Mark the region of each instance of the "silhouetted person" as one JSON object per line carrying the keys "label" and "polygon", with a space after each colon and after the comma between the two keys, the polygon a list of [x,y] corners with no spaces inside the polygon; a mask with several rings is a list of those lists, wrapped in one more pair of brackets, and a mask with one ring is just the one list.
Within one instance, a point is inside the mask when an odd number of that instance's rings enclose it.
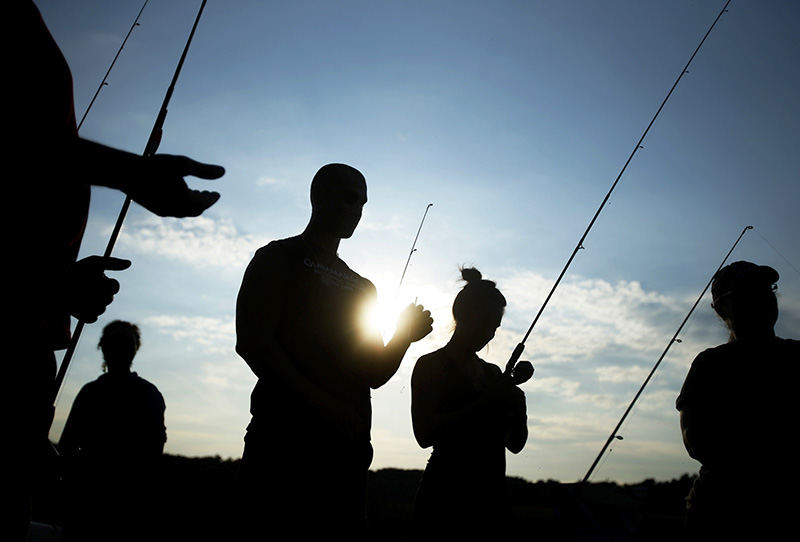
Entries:
{"label": "silhouetted person", "polygon": [[409,305],[402,314],[395,335],[385,347],[380,336],[365,330],[362,323],[365,310],[377,298],[373,284],[350,269],[336,254],[341,240],[352,237],[368,197],[365,179],[358,170],[344,164],[328,164],[317,172],[311,184],[312,215],[306,229],[298,236],[272,242],[258,250],[246,270],[237,300],[237,350],[259,379],[251,397],[251,421],[247,429],[240,476],[243,483],[248,517],[243,521],[252,528],[253,539],[314,534],[354,534],[364,526],[366,476],[373,452],[370,442],[371,409],[370,390],[382,386],[395,373],[409,345],[431,332],[431,315],[419,305]]}
{"label": "silhouetted person", "polygon": [[698,539],[765,534],[777,535],[795,524],[798,495],[796,432],[799,411],[796,395],[800,374],[800,341],[777,338],[774,333],[778,312],[775,290],[779,275],[773,268],[739,260],[721,269],[715,277],[712,286],[713,307],[731,332],[729,343],[702,351],[693,362],[676,403],[685,445],[689,455],[701,463],[700,473],[687,499],[687,524],[692,535]]}
{"label": "silhouetted person", "polygon": [[69,465],[67,478],[69,515],[65,523],[65,537],[69,540],[134,540],[144,536],[153,537],[146,527],[153,522],[154,504],[158,497],[157,473],[166,437],[164,421],[165,402],[157,387],[131,371],[131,364],[140,346],[139,328],[132,323],[116,320],[105,326],[98,346],[103,352],[105,374],[83,386],[73,404],[59,443],[59,448]]}
{"label": "silhouetted person", "polygon": [[467,283],[456,297],[452,310],[457,327],[446,346],[418,359],[412,377],[412,417],[415,436],[420,447],[434,447],[419,488],[415,505],[415,521],[422,537],[443,540],[453,536],[470,537],[501,534],[511,521],[505,486],[505,449],[517,453],[523,449],[528,436],[525,394],[495,365],[481,360],[475,353],[487,345],[500,325],[506,304],[505,298],[492,282],[481,278],[481,273],[473,268],[462,269],[462,277]]}
{"label": "silhouetted person", "polygon": [[15,466],[2,491],[10,502],[2,527],[15,541],[26,538],[31,490],[49,448],[47,437],[53,414],[55,363],[54,351],[66,348],[70,339],[70,315],[93,323],[111,301],[120,286],[103,271],[124,269],[131,263],[124,259],[91,257],[76,261],[88,215],[90,185],[105,186],[126,192],[133,200],[159,216],[198,216],[218,199],[218,193],[189,190],[183,178],[186,174],[215,179],[224,173],[223,168],[196,162],[182,156],[161,155],[145,158],[78,137],[74,111],[70,68],[31,0],[13,0],[4,4],[8,29],[4,34],[9,52],[4,65],[6,99],[4,155],[7,159],[4,223],[6,255],[7,313],[10,319],[3,331],[8,347],[21,346],[26,354],[5,365],[5,378],[14,383],[15,397],[8,399],[6,407],[16,412],[5,428]]}

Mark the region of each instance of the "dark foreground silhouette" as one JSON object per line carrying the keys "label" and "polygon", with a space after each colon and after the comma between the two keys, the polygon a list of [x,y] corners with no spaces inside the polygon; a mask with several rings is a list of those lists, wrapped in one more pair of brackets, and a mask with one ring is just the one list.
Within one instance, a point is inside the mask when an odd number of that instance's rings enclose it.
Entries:
{"label": "dark foreground silhouette", "polygon": [[266,540],[265,527],[280,525],[302,538],[314,534],[360,535],[364,528],[366,476],[372,458],[370,389],[379,388],[393,376],[409,346],[431,332],[432,319],[421,305],[410,305],[404,312],[393,339],[385,346],[379,334],[367,331],[363,317],[376,296],[375,285],[349,268],[336,254],[341,240],[352,237],[367,200],[367,185],[362,173],[345,164],[331,164],[321,167],[311,182],[312,215],[305,230],[297,236],[272,242],[258,250],[246,269],[237,300],[236,325],[237,338],[236,351],[259,378],[251,397],[251,421],[247,429],[241,469],[241,521],[247,537]]}
{"label": "dark foreground silhouette", "polygon": [[63,455],[65,490],[69,495],[64,534],[64,541],[139,540],[152,537],[158,522],[158,494],[155,490],[160,458],[166,438],[164,421],[165,401],[155,386],[131,371],[133,359],[141,344],[139,328],[131,323],[117,320],[105,326],[98,347],[102,350],[106,373],[83,386],[73,404],[59,442],[59,449]]}
{"label": "dark foreground silhouette", "polygon": [[480,272],[471,267],[460,270],[466,284],[456,297],[452,311],[456,326],[452,337],[443,348],[423,356],[416,363],[412,379],[412,417],[415,436],[421,448],[433,447],[416,499],[415,514],[419,534],[422,539],[438,540],[449,537],[503,536],[511,521],[505,478],[505,450],[517,453],[524,447],[528,436],[525,394],[496,365],[485,362],[476,355],[494,336],[504,313],[506,301],[493,282],[482,279]]}
{"label": "dark foreground silhouette", "polygon": [[47,437],[53,414],[56,366],[54,351],[66,348],[70,341],[70,316],[93,323],[112,300],[120,286],[104,272],[128,268],[129,260],[92,256],[76,261],[87,220],[91,186],[104,186],[125,192],[136,202],[159,216],[197,216],[216,202],[220,194],[189,189],[183,177],[191,175],[214,180],[225,173],[222,167],[200,163],[182,156],[156,155],[146,158],[81,138],[77,133],[70,68],[32,0],[15,0],[4,3],[7,25],[15,30],[9,44],[13,50],[4,66],[6,76],[15,83],[7,86],[7,126],[13,127],[5,152],[22,172],[7,179],[5,199],[8,211],[3,216],[3,230],[10,232],[6,253],[13,255],[6,266],[8,290],[6,313],[11,315],[3,332],[4,343],[23,349],[25,354],[6,366],[5,381],[14,383],[14,393],[3,411],[14,411],[4,428],[8,441],[16,443],[5,451],[14,455],[15,469],[5,475],[1,491],[5,505],[0,530],[12,540],[25,540],[32,488],[44,476],[51,458]]}
{"label": "dark foreground silhouette", "polygon": [[[684,535],[684,499],[695,477],[685,475],[672,481],[645,480],[639,483],[622,485],[609,482],[592,483],[585,486],[583,503],[579,504],[575,497],[575,485],[549,481],[530,482],[519,478],[507,478],[508,496],[514,518],[512,534],[542,540],[612,540],[629,541],[674,540]],[[224,460],[219,457],[192,458],[165,454],[160,462],[158,482],[154,487],[160,494],[160,535],[147,540],[237,541],[232,535],[239,520],[234,495],[240,460]],[[384,469],[367,474],[368,512],[367,533],[371,540],[412,541],[417,539],[412,522],[414,498],[422,476],[422,470]],[[41,489],[35,497],[33,514],[34,520],[43,524],[61,524],[66,496],[59,484]],[[262,528],[265,535],[277,540],[276,524],[264,519]],[[316,520],[315,510],[309,507],[305,511],[308,522]]]}
{"label": "dark foreground silhouette", "polygon": [[684,441],[689,455],[702,463],[698,478],[687,499],[688,523],[692,537],[703,540],[713,537],[753,536],[782,537],[796,522],[798,476],[796,462],[797,389],[800,378],[800,341],[778,338],[774,332],[778,311],[776,292],[779,275],[774,269],[739,260],[723,268],[715,276],[712,286],[713,307],[730,331],[730,342],[705,350],[695,358],[676,402]]}

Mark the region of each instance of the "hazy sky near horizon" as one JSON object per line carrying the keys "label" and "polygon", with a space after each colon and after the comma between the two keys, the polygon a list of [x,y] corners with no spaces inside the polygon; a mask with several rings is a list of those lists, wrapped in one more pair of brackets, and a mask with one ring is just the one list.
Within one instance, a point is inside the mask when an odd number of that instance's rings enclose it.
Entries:
{"label": "hazy sky near horizon", "polygon": [[[255,378],[234,350],[235,299],[245,266],[258,246],[301,232],[309,217],[308,188],[312,175],[324,163],[343,162],[359,168],[367,178],[370,197],[356,235],[342,243],[339,254],[352,268],[375,283],[382,301],[391,302],[426,204],[433,202],[398,299],[406,303],[416,298],[434,313],[434,333],[411,348],[395,378],[373,394],[373,467],[423,468],[429,454],[414,442],[410,420],[410,375],[417,357],[445,345],[452,328],[450,305],[459,288],[458,265],[474,265],[499,286],[510,303],[501,330],[480,357],[502,365],[519,341],[592,216],[662,99],[724,2],[679,0],[551,1],[211,2],[207,5],[170,106],[160,150],[224,165],[228,173],[219,181],[189,181],[195,187],[219,189],[223,198],[200,219],[158,219],[134,204],[114,254],[134,261],[130,270],[113,274],[123,288],[104,316],[85,331],[59,403],[51,437],[57,438],[77,389],[100,373],[101,357],[95,347],[103,324],[118,318],[139,323],[144,341],[133,368],[161,389],[167,404],[168,453],[239,457]],[[732,257],[774,266],[780,273],[778,335],[800,338],[800,250],[798,246],[800,186],[800,41],[800,3],[784,0],[734,0],[691,66],[634,159],[528,341],[524,357],[536,366],[536,377],[526,384],[530,437],[524,452],[508,458],[509,475],[570,481],[582,477],[645,376],[743,227],[753,224]],[[82,136],[134,152],[142,150],[201,1],[151,0],[81,131]],[[677,476],[699,469],[682,447],[674,401],[694,355],[728,337],[705,298],[659,370],[593,478],[626,481]],[[140,0],[62,2],[41,0],[35,2],[71,66],[79,119],[141,5]],[[124,196],[108,189],[95,189],[82,254],[101,254]]]}

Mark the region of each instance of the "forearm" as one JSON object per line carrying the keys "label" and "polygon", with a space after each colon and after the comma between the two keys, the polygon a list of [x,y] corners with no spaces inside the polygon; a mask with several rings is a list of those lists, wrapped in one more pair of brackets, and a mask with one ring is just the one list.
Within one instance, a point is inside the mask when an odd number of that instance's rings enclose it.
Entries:
{"label": "forearm", "polygon": [[80,182],[88,184],[116,189],[126,192],[135,178],[141,173],[143,158],[139,155],[117,149],[79,137],[73,143],[70,166],[74,175],[68,176]]}
{"label": "forearm", "polygon": [[681,431],[685,447],[690,456],[704,464],[710,461],[718,460],[726,455],[726,450],[733,449],[738,444],[730,438],[729,432],[724,429],[724,424],[718,420],[714,421],[701,412],[690,410],[682,410],[680,414]]}
{"label": "forearm", "polygon": [[523,394],[522,403],[516,405],[508,419],[508,428],[505,441],[506,448],[513,453],[519,453],[524,447],[528,436],[526,407]]}
{"label": "forearm", "polygon": [[373,359],[366,360],[364,364],[367,379],[369,385],[372,389],[376,389],[387,383],[397,371],[411,343],[406,338],[395,335],[386,346],[380,346],[376,348],[376,352]]}

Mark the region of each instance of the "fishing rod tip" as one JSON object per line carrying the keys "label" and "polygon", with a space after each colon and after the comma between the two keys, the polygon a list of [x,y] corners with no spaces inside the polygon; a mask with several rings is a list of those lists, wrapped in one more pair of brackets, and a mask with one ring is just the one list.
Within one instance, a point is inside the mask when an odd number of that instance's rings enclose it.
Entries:
{"label": "fishing rod tip", "polygon": [[747,225],[745,229],[747,230],[755,228],[751,225]]}

